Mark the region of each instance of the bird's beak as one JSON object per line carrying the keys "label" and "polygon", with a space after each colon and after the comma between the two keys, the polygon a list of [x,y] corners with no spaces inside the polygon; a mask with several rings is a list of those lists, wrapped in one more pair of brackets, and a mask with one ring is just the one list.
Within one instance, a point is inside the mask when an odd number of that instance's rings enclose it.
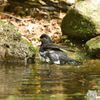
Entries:
{"label": "bird's beak", "polygon": [[40,41],[45,40],[45,38],[42,38],[42,39],[38,37],[36,39]]}
{"label": "bird's beak", "polygon": [[38,37],[39,41],[40,40],[42,39]]}
{"label": "bird's beak", "polygon": [[36,37],[36,39],[40,41],[41,39],[42,38]]}

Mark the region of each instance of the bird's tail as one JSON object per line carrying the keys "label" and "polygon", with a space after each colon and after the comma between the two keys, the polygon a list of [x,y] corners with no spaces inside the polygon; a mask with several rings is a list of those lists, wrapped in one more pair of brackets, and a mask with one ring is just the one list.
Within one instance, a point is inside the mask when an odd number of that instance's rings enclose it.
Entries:
{"label": "bird's tail", "polygon": [[75,60],[72,61],[75,61],[77,63],[83,64],[83,62]]}
{"label": "bird's tail", "polygon": [[73,59],[68,57],[67,60],[67,61],[74,62],[81,64],[83,64],[83,62]]}

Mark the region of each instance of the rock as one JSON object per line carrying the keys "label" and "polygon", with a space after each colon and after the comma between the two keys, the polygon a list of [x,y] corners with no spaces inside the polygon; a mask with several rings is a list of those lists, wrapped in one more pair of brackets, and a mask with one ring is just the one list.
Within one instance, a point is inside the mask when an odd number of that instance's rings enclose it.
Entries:
{"label": "rock", "polygon": [[0,61],[13,62],[26,62],[30,60],[33,62],[35,57],[35,55],[34,50],[35,50],[33,46],[26,40],[24,40],[21,36],[21,34],[16,31],[12,25],[7,22],[6,23],[2,22],[0,22]]}
{"label": "rock", "polygon": [[71,6],[67,13],[66,12],[66,16],[63,19],[61,27],[62,31],[63,34],[75,38],[87,40],[100,34],[100,5],[99,7],[100,3],[100,0],[87,0],[85,1],[81,1]]}
{"label": "rock", "polygon": [[88,41],[87,41],[85,46],[86,50],[91,54],[89,55],[95,55],[100,56],[100,36],[96,36],[98,37],[93,38]]}

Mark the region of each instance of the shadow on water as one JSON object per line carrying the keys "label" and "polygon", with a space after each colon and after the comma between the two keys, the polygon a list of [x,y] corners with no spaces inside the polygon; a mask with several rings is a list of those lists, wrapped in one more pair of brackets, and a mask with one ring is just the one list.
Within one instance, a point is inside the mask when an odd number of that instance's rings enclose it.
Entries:
{"label": "shadow on water", "polygon": [[92,91],[96,90],[98,97],[100,94],[100,62],[99,60],[95,61],[97,60],[93,61],[88,61],[82,65],[51,65],[47,63],[42,63],[37,61],[36,63],[27,65],[14,63],[1,63],[0,66],[0,100],[100,100],[97,98],[93,98],[91,99],[86,97],[88,90],[92,90]]}

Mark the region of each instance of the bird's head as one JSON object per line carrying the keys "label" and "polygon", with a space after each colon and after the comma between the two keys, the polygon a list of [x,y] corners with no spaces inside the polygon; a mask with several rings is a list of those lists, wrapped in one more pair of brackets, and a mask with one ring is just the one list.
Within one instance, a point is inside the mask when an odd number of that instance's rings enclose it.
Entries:
{"label": "bird's head", "polygon": [[50,37],[46,34],[42,34],[39,39],[42,43],[42,44],[45,43],[47,44],[52,43]]}

